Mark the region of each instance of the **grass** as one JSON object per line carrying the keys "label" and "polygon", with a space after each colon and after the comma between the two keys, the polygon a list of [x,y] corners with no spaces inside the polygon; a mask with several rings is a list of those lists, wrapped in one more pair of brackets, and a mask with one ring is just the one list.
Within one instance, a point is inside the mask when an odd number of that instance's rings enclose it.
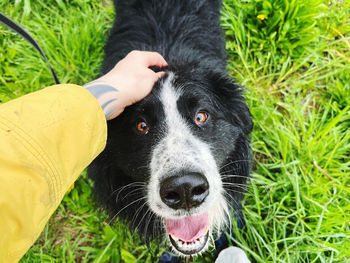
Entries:
{"label": "grass", "polygon": [[[222,13],[222,25],[226,33],[229,69],[232,76],[247,87],[245,95],[251,110],[255,125],[252,135],[252,146],[255,161],[251,180],[244,201],[244,215],[247,226],[237,237],[236,241],[247,253],[252,262],[350,262],[350,37],[350,5],[349,1],[333,0],[329,1],[293,0],[225,0]],[[62,82],[81,84],[88,82],[98,75],[103,55],[103,44],[113,19],[114,13],[111,1],[61,0],[3,0],[0,4],[0,10],[27,28],[41,44]],[[110,225],[107,216],[101,211],[96,210],[91,197],[91,183],[83,173],[73,190],[68,193],[38,240],[20,262],[156,262],[156,258],[163,250],[152,243],[153,257],[146,246],[120,223]],[[0,25],[0,101],[4,102],[52,84],[51,76],[40,56],[29,44],[13,33]],[[207,253],[201,258],[196,258],[193,262],[213,262],[211,253]]]}

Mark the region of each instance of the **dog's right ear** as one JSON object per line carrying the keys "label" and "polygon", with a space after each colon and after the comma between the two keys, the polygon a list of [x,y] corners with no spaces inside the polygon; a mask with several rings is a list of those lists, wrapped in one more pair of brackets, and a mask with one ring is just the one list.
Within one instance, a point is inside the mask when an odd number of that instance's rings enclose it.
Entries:
{"label": "dog's right ear", "polygon": [[210,81],[212,85],[214,92],[219,99],[221,109],[227,118],[234,125],[240,127],[245,134],[249,134],[252,130],[253,126],[253,123],[249,109],[242,94],[244,90],[244,87],[237,84],[229,77],[219,73],[213,73],[210,77]]}

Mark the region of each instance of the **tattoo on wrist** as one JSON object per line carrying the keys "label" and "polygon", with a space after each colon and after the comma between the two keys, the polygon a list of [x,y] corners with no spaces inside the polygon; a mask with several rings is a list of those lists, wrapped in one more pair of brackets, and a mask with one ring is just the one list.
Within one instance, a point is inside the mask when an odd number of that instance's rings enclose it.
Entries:
{"label": "tattoo on wrist", "polygon": [[102,105],[101,106],[102,109],[105,115],[106,119],[109,119],[112,115],[116,106],[117,106],[116,103],[117,99],[112,99],[106,102]]}
{"label": "tattoo on wrist", "polygon": [[107,84],[103,82],[95,81],[88,83],[83,86],[84,87],[96,98],[102,109],[105,115],[106,119],[109,119],[112,115],[114,111],[117,106],[116,101],[117,101],[116,94],[118,90],[112,86]]}

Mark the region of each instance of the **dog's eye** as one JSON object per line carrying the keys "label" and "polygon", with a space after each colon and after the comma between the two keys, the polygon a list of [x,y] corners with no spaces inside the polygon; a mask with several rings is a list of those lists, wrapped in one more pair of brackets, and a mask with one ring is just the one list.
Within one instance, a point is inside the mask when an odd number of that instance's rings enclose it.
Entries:
{"label": "dog's eye", "polygon": [[207,121],[208,117],[208,114],[204,112],[199,112],[197,113],[196,114],[195,118],[195,122],[197,125],[201,125],[203,124]]}
{"label": "dog's eye", "polygon": [[143,134],[147,134],[149,130],[149,128],[148,124],[144,121],[139,121],[136,126],[137,131]]}

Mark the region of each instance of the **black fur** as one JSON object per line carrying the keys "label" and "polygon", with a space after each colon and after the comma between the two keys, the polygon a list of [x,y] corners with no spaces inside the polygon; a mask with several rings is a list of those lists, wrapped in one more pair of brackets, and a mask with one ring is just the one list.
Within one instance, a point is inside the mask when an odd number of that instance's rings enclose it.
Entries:
{"label": "black fur", "polygon": [[[227,76],[225,44],[220,24],[220,14],[221,0],[117,0],[115,3],[117,16],[106,47],[106,54],[102,70],[105,74],[121,59],[133,50],[156,51],[163,55],[169,64],[169,70],[177,76],[175,86],[183,86],[184,93],[177,103],[182,115],[188,118],[191,124],[191,118],[198,108],[206,108],[211,112],[210,119],[205,130],[193,125],[193,133],[212,146],[216,161],[223,175],[239,175],[234,177],[223,177],[223,181],[233,183],[244,184],[249,176],[250,166],[249,134],[252,128],[252,122],[248,108],[241,94],[242,89]],[[157,95],[161,88],[158,82],[149,96],[142,101],[126,109],[123,114],[108,123],[108,139],[106,148],[98,157],[89,168],[89,176],[94,180],[94,192],[98,200],[113,216],[117,214],[134,228],[138,228],[143,235],[151,237],[161,237],[163,229],[156,215],[150,213],[144,199],[146,187],[135,182],[147,183],[150,175],[149,166],[151,151],[164,134],[162,127],[164,113]],[[232,208],[239,210],[242,188],[226,185],[227,197]],[[140,136],[135,130],[136,121],[145,118],[152,128],[147,136]]]}

